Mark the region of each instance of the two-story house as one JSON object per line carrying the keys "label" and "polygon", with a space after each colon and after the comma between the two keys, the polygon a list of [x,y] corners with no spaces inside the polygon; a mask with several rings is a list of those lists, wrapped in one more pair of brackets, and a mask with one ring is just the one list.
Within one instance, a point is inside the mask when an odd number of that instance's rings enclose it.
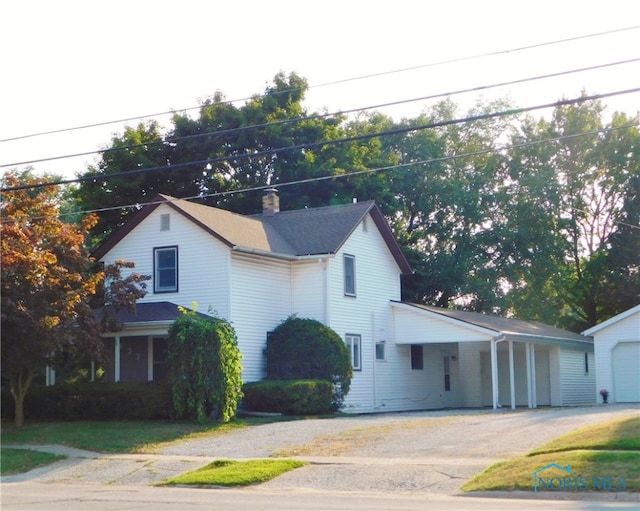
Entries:
{"label": "two-story house", "polygon": [[[594,384],[592,374],[584,370],[594,354],[591,339],[544,325],[410,304],[401,302],[401,275],[412,271],[383,214],[373,201],[281,212],[276,190],[268,190],[263,199],[263,214],[247,216],[162,195],[139,210],[131,219],[93,254],[97,260],[109,263],[121,259],[136,262],[136,272],[152,275],[148,295],[138,302],[135,316],[122,312],[123,331],[104,335],[112,359],[106,369],[110,381],[151,381],[165,378],[167,331],[179,313],[178,306],[192,308],[195,302],[199,313],[213,313],[230,321],[236,331],[243,356],[243,380],[254,381],[264,378],[266,335],[290,315],[318,319],[341,335],[350,350],[354,375],[344,411],[361,412],[388,411],[467,406],[583,404],[581,386]],[[585,393],[590,403],[595,391],[590,388]]]}

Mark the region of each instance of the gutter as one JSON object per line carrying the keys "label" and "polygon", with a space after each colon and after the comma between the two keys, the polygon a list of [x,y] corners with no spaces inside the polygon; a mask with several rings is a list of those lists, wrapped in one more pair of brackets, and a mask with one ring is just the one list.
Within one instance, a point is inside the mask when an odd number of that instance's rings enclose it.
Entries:
{"label": "gutter", "polygon": [[298,261],[322,259],[327,259],[336,257],[334,253],[320,254],[315,255],[311,254],[299,256],[299,255],[282,254],[254,248],[236,245],[232,247],[232,251],[247,254],[290,261]]}

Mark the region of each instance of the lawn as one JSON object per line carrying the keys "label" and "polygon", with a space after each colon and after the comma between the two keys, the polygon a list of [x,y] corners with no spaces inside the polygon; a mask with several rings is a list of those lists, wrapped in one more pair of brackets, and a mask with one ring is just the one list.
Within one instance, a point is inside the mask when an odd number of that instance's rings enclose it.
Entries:
{"label": "lawn", "polygon": [[28,450],[2,447],[0,450],[0,475],[5,476],[15,474],[19,474],[27,472],[35,468],[48,465],[52,463],[66,458],[66,456]]}
{"label": "lawn", "polygon": [[94,421],[35,423],[28,424],[21,428],[16,428],[9,424],[3,424],[0,438],[3,446],[20,444],[27,445],[39,445],[56,444],[103,453],[119,453],[142,454],[156,453],[168,443],[227,432],[232,429],[246,427],[284,419],[276,417],[260,418],[235,419],[227,423],[214,423],[202,425],[194,422],[150,421]]}
{"label": "lawn", "polygon": [[[640,417],[632,417],[612,420],[579,429],[541,446],[527,455],[493,465],[461,487],[463,492],[499,490],[534,490],[534,473],[551,464],[559,465],[562,469],[555,467],[540,473],[548,482],[552,478],[556,485],[567,484],[569,490],[576,490],[576,485],[593,489],[595,484],[600,484],[611,489],[619,488],[627,491],[640,492]],[[567,466],[571,473],[564,471]]]}
{"label": "lawn", "polygon": [[189,472],[162,482],[163,485],[193,485],[222,486],[226,487],[235,486],[245,486],[265,482],[291,470],[304,466],[306,464],[297,460],[279,459],[267,459],[263,460],[236,461],[226,460],[217,460],[197,470]]}

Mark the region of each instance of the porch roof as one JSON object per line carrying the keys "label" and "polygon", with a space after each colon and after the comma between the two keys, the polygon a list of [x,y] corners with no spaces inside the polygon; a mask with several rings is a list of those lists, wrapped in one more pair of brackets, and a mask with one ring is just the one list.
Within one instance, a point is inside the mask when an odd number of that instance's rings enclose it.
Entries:
{"label": "porch roof", "polygon": [[593,346],[593,339],[582,335],[535,321],[528,321],[454,309],[450,309],[406,302],[394,302],[392,303],[415,310],[421,313],[478,331],[480,329],[486,332],[493,332],[496,339],[501,337],[507,340],[534,342],[548,344],[562,344],[566,346]]}
{"label": "porch roof", "polygon": [[[137,303],[136,308],[134,313],[125,310],[121,310],[116,313],[115,318],[120,324],[130,325],[156,323],[171,323],[183,314],[178,305],[171,302],[163,301],[164,302],[142,303]],[[101,320],[104,316],[104,308],[99,308],[95,313],[98,320]],[[205,318],[209,316],[198,312],[197,315]],[[181,307],[186,310],[191,310],[186,307]]]}

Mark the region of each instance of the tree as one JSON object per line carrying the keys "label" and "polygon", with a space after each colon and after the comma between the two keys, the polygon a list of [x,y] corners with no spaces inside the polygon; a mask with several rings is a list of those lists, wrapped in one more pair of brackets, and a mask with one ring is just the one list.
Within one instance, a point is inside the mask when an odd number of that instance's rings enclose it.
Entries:
{"label": "tree", "polygon": [[[63,222],[59,217],[60,199],[58,188],[52,185],[36,189],[25,189],[3,193],[1,208],[0,242],[2,259],[1,282],[2,370],[9,383],[15,403],[15,425],[22,426],[24,422],[24,400],[38,369],[59,364],[62,358],[77,357],[87,353],[99,356],[101,352],[100,329],[92,310],[91,305],[104,279],[105,271],[96,270],[83,245],[89,230],[97,219],[93,216],[86,217],[80,225]],[[32,185],[42,182],[26,172],[22,174],[8,173],[3,180],[3,186]],[[112,300],[124,304],[131,289],[125,283],[113,288]]]}
{"label": "tree", "polygon": [[634,277],[639,257],[631,248],[638,237],[633,226],[637,224],[637,183],[640,140],[637,128],[629,127],[639,122],[622,114],[614,114],[609,124],[603,120],[604,107],[598,100],[579,104],[555,108],[552,119],[535,121],[527,119],[514,139],[516,143],[528,142],[532,144],[512,151],[510,165],[511,190],[508,210],[509,230],[516,235],[507,238],[512,245],[502,249],[510,256],[508,278],[512,288],[509,294],[513,312],[518,316],[536,319],[574,330],[583,330],[611,316],[612,300],[619,304],[613,308],[619,312],[634,305],[640,297],[640,290]]}
{"label": "tree", "polygon": [[168,350],[169,373],[175,414],[180,418],[195,416],[201,423],[212,417],[227,422],[234,417],[239,403],[242,397],[241,357],[234,328],[226,320],[215,317],[205,318],[192,311],[183,310],[183,314],[174,322],[169,331]]}
{"label": "tree", "polygon": [[283,380],[310,379],[318,379],[331,382],[334,386],[332,403],[334,410],[339,410],[349,390],[353,372],[349,350],[344,342],[337,333],[317,320],[292,316],[279,324],[268,337],[266,353],[267,357],[267,378]]}

